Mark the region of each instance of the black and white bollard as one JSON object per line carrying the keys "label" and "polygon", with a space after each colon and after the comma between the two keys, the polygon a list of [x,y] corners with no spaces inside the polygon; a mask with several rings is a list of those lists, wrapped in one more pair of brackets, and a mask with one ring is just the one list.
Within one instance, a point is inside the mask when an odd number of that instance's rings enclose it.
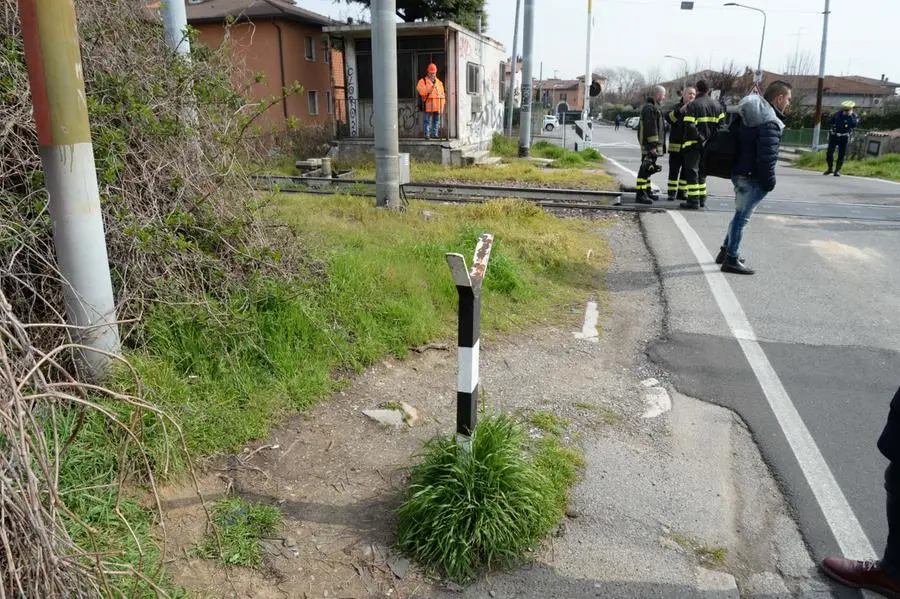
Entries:
{"label": "black and white bollard", "polygon": [[447,253],[446,257],[459,295],[458,350],[457,422],[457,434],[469,437],[476,424],[477,404],[479,382],[480,320],[480,304],[482,283],[485,275],[493,241],[493,235],[485,233],[481,235],[476,246],[472,268],[468,269],[464,258],[461,254]]}

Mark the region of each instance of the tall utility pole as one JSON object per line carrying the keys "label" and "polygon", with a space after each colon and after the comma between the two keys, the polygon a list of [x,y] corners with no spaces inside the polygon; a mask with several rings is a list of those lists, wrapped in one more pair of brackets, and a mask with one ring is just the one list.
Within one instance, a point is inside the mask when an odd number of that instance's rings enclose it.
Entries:
{"label": "tall utility pole", "polygon": [[822,110],[826,56],[830,0],[825,0],[823,27],[817,90],[812,147],[815,151],[819,148],[821,128]]}
{"label": "tall utility pole", "polygon": [[189,58],[191,49],[190,41],[187,35],[187,22],[186,7],[183,0],[164,0],[161,7],[165,33],[167,43],[176,53]]}
{"label": "tall utility pole", "polygon": [[513,45],[511,53],[511,67],[506,101],[508,109],[506,117],[506,127],[508,136],[512,136],[512,127],[514,107],[514,90],[516,78],[516,70],[518,63],[517,56],[518,52],[518,38],[520,15],[521,0],[516,0],[516,5],[514,31]]}
{"label": "tall utility pole", "polygon": [[19,10],[40,152],[48,192],[57,262],[62,276],[68,323],[73,341],[84,346],[78,354],[80,364],[91,379],[100,379],[106,374],[113,354],[120,353],[120,342],[89,123],[75,11],[73,0],[19,0]]}
{"label": "tall utility pole", "polygon": [[532,96],[533,92],[532,85],[534,30],[534,0],[524,0],[523,69],[520,120],[519,157],[529,157],[532,125]]}
{"label": "tall utility pole", "polygon": [[587,0],[587,24],[585,82],[584,97],[584,104],[582,114],[582,119],[584,122],[583,139],[586,145],[590,143],[592,138],[592,131],[590,125],[590,87],[592,82],[591,55],[592,12],[592,0]]}
{"label": "tall utility pole", "polygon": [[[185,4],[183,0],[164,0],[161,7],[165,34],[167,44],[176,54],[180,58],[190,64],[190,55],[191,49],[190,40],[187,34],[188,25]],[[189,125],[195,125],[197,121],[197,115],[194,103],[192,82],[189,82],[191,92],[184,101],[182,109],[182,116]]]}
{"label": "tall utility pole", "polygon": [[396,18],[396,0],[373,0],[370,10],[373,16],[372,30],[373,56],[373,90],[375,99],[375,152],[376,174],[376,206],[396,209],[400,208],[399,173],[399,139],[398,112]]}

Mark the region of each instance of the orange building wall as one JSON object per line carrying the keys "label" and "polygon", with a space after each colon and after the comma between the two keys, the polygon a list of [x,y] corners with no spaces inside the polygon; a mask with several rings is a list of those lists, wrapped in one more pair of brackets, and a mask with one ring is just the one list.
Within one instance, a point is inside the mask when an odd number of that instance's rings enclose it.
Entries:
{"label": "orange building wall", "polygon": [[[284,128],[285,116],[297,118],[301,123],[323,123],[329,120],[325,91],[331,91],[331,80],[330,67],[325,61],[326,52],[323,42],[323,34],[320,28],[286,21],[263,21],[255,23],[238,23],[231,27],[231,41],[234,59],[239,67],[234,84],[243,91],[250,85],[249,96],[256,100],[263,100],[282,93],[282,87],[288,87],[297,82],[306,90],[318,91],[319,115],[310,115],[307,93],[293,95],[269,108],[256,122],[266,128]],[[199,42],[214,48],[221,46],[225,33],[225,24],[198,24]],[[305,36],[311,36],[316,44],[315,62],[305,59]],[[266,76],[263,82],[255,82],[256,73],[262,73]],[[282,55],[284,66],[284,81],[282,81]],[[279,48],[279,27],[281,35],[281,44]]]}

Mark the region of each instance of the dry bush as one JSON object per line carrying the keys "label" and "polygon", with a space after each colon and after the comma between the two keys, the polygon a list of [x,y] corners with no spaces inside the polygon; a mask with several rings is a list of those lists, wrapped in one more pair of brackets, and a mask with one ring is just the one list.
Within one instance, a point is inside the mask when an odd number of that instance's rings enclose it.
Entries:
{"label": "dry bush", "polygon": [[[228,44],[216,52],[196,45],[191,66],[176,58],[166,45],[161,24],[148,18],[137,0],[76,0],[91,127],[111,265],[121,318],[129,322],[142,314],[150,300],[170,301],[212,294],[223,295],[258,275],[284,273],[284,265],[293,263],[283,252],[294,244],[284,242],[288,231],[261,218],[265,208],[251,188],[243,165],[261,163],[257,145],[244,140],[258,134],[253,121],[270,104],[250,102],[230,84],[236,66],[229,58]],[[16,312],[27,322],[59,321],[61,301],[60,282],[55,275],[50,223],[34,125],[16,0],[0,0],[0,173],[0,263],[3,291]],[[182,118],[184,104],[195,97],[198,120],[193,127]],[[64,340],[59,334],[36,340],[45,350]],[[129,328],[124,336],[132,344],[140,341]]]}

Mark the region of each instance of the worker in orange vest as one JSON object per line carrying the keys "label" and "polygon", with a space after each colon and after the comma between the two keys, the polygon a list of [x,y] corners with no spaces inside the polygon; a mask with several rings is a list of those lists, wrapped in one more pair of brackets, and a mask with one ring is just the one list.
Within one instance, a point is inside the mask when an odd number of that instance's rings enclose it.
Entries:
{"label": "worker in orange vest", "polygon": [[424,110],[424,135],[426,139],[439,137],[441,122],[441,117],[446,101],[446,97],[443,83],[437,77],[437,66],[432,63],[427,66],[427,75],[419,80],[416,88],[421,100],[420,108]]}

